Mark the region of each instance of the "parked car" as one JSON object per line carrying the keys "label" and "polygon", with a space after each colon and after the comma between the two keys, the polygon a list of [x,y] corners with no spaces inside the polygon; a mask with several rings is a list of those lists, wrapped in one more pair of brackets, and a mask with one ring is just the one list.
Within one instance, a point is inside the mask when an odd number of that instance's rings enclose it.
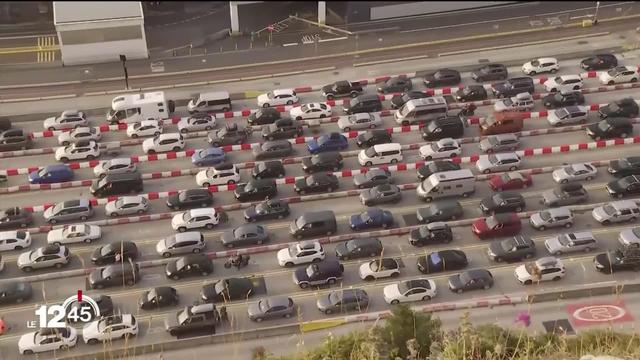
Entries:
{"label": "parked car", "polygon": [[93,160],[101,155],[101,150],[98,144],[94,141],[88,141],[82,140],[75,143],[65,146],[57,148],[55,152],[55,159],[65,163],[71,160]]}
{"label": "parked car", "polygon": [[331,100],[337,97],[344,97],[349,96],[354,98],[363,92],[363,87],[359,82],[343,81],[338,81],[331,84],[323,86],[321,90],[323,95],[327,100]]}
{"label": "parked car", "polygon": [[144,140],[142,144],[143,152],[146,154],[155,154],[155,153],[172,151],[176,152],[184,149],[185,145],[185,141],[183,136],[179,133],[163,133],[156,137]]}
{"label": "parked car", "polygon": [[285,176],[285,169],[282,161],[278,160],[271,161],[267,161],[256,163],[252,169],[251,174],[254,179],[273,178],[280,178]]}
{"label": "parked car", "polygon": [[549,92],[554,92],[576,90],[580,90],[583,86],[583,81],[580,75],[564,75],[551,78],[544,82],[545,89]]}
{"label": "parked car", "polygon": [[618,178],[633,175],[640,175],[640,156],[633,156],[621,158],[617,160],[612,160],[609,162],[608,173]]}
{"label": "parked car", "polygon": [[251,222],[269,219],[281,219],[289,215],[290,211],[289,204],[281,200],[274,200],[266,200],[261,202],[246,209],[244,213],[245,220]]}
{"label": "parked car", "polygon": [[213,264],[207,255],[200,253],[198,254],[190,254],[176,259],[172,259],[166,264],[165,271],[166,276],[174,280],[178,280],[182,278],[196,275],[207,276],[213,272]]}
{"label": "parked car", "polygon": [[378,169],[372,169],[363,174],[354,174],[353,179],[354,185],[359,189],[370,188],[377,185],[388,184],[393,183],[394,180],[391,174],[392,173],[385,169],[376,168]]}
{"label": "parked car", "polygon": [[497,262],[508,261],[522,261],[522,259],[528,259],[534,257],[536,253],[536,247],[531,238],[520,235],[502,240],[495,240],[490,243],[487,249],[487,253],[490,259]]}
{"label": "parked car", "polygon": [[105,206],[105,215],[113,217],[124,215],[138,214],[142,214],[148,212],[149,208],[149,200],[141,195],[137,195],[133,196],[124,196],[112,201],[108,202]]}
{"label": "parked car", "polygon": [[144,292],[142,294],[138,301],[139,309],[146,310],[155,310],[161,308],[178,305],[179,301],[179,296],[176,289],[172,287],[166,286],[160,286]]}
{"label": "parked car", "polygon": [[503,99],[498,101],[494,103],[494,111],[500,113],[498,112],[515,111],[531,111],[534,107],[534,102],[533,98],[530,93],[524,92],[526,93],[519,93],[512,97]]}
{"label": "parked car", "polygon": [[412,91],[407,91],[400,95],[394,95],[391,100],[391,109],[398,109],[403,106],[407,102],[413,99],[417,99],[429,97],[429,95],[422,91],[414,90],[410,90]]}
{"label": "parked car", "polygon": [[479,82],[489,81],[496,80],[502,80],[507,79],[508,75],[508,71],[505,65],[501,64],[487,64],[483,66],[473,71],[472,71],[471,75],[473,79]]}
{"label": "parked car", "polygon": [[0,210],[0,230],[21,227],[23,228],[33,223],[33,218],[32,213],[25,210],[19,207],[12,207],[4,210]]}
{"label": "parked car", "polygon": [[83,339],[85,343],[93,345],[102,342],[111,341],[114,339],[122,338],[126,340],[129,338],[137,335],[139,330],[138,323],[134,316],[130,314],[123,314],[121,315],[114,315],[98,319],[84,326],[82,333]]}
{"label": "parked car", "polygon": [[514,171],[518,169],[521,164],[521,160],[520,156],[516,153],[498,153],[496,154],[491,154],[487,156],[480,156],[479,160],[476,163],[476,167],[481,173],[486,174],[493,172],[506,171]]}
{"label": "parked car", "polygon": [[139,251],[135,242],[127,241],[119,241],[97,247],[93,252],[90,259],[93,264],[100,266],[111,264],[118,262],[132,260],[137,260],[139,253]]}
{"label": "parked car", "polygon": [[435,297],[437,293],[436,288],[436,283],[432,280],[424,278],[407,280],[385,286],[383,289],[383,295],[385,300],[388,304],[393,305],[403,302],[428,301]]}
{"label": "parked car", "polygon": [[266,140],[270,140],[287,139],[302,136],[303,134],[303,127],[297,120],[293,120],[289,118],[284,118],[277,120],[273,123],[262,127],[261,136]]}
{"label": "parked car", "polygon": [[427,178],[434,173],[440,172],[460,170],[461,168],[459,164],[449,160],[435,160],[424,165],[417,169],[417,174],[419,181],[423,181]]}
{"label": "parked car", "polygon": [[507,151],[515,151],[520,145],[520,141],[518,136],[512,133],[507,133],[505,134],[491,135],[481,140],[479,144],[480,150],[488,154],[496,152]]}
{"label": "parked car", "polygon": [[426,87],[430,88],[439,87],[437,86],[456,85],[461,82],[461,77],[460,73],[456,70],[450,69],[440,69],[435,72],[429,73],[424,76],[424,83]]}
{"label": "parked car", "polygon": [[50,117],[44,120],[44,129],[50,131],[71,129],[77,127],[84,126],[88,126],[89,124],[87,119],[85,113],[77,110],[67,110],[62,112],[60,116],[55,117]]}
{"label": "parked car", "polygon": [[194,207],[210,207],[213,203],[213,194],[207,190],[209,189],[199,188],[182,190],[175,194],[169,196],[166,201],[167,207],[173,210],[177,210]]}
{"label": "parked car", "polygon": [[182,119],[178,122],[177,127],[179,132],[183,134],[190,133],[188,132],[207,131],[212,130],[216,125],[216,119],[215,117],[205,113],[197,113]]}
{"label": "parked car", "polygon": [[604,120],[590,125],[585,129],[588,136],[595,140],[600,140],[614,138],[618,137],[625,138],[633,133],[633,125],[629,118],[607,118]]}
{"label": "parked car", "polygon": [[589,163],[574,163],[576,164],[567,165],[553,171],[552,176],[555,182],[563,184],[570,182],[584,180],[589,181],[595,178],[597,174],[597,168]]}
{"label": "parked car", "polygon": [[203,285],[200,295],[201,300],[208,303],[228,302],[239,300],[245,300],[254,294],[254,287],[250,278],[227,278],[215,282]]}
{"label": "parked car", "polygon": [[323,192],[332,192],[339,187],[339,181],[337,177],[332,174],[320,173],[316,173],[305,177],[301,179],[296,180],[294,184],[294,191],[298,194],[306,194]]}
{"label": "parked car", "polygon": [[49,165],[33,172],[29,173],[28,179],[30,184],[46,184],[66,182],[74,179],[74,173],[72,169],[66,165],[62,164],[57,164],[53,165]]}
{"label": "parked car", "polygon": [[585,102],[585,98],[581,91],[563,90],[563,91],[552,93],[544,97],[542,100],[543,105],[548,109],[554,109],[562,107],[579,105],[583,105]]}
{"label": "parked car", "polygon": [[270,238],[269,234],[263,226],[254,224],[244,224],[232,230],[226,231],[221,235],[221,241],[223,245],[228,248],[233,248],[242,245],[251,245],[255,244],[260,245],[264,243],[269,242]]}
{"label": "parked car", "polygon": [[453,239],[453,233],[450,227],[445,222],[432,222],[426,225],[423,225],[416,229],[414,229],[409,232],[409,243],[414,246],[422,246],[436,244],[449,244]]}
{"label": "parked car", "polygon": [[552,255],[559,256],[566,253],[581,251],[589,252],[597,247],[597,240],[591,231],[584,231],[580,232],[563,234],[549,238],[545,240],[545,246],[548,252]]}
{"label": "parked car", "polygon": [[21,303],[25,300],[29,300],[32,296],[32,292],[33,294],[31,283],[24,281],[9,280],[2,283],[0,283],[0,305],[17,304]]}
{"label": "parked car", "polygon": [[599,80],[601,84],[612,85],[619,83],[637,82],[640,76],[637,71],[637,67],[631,66],[617,66],[599,74]]}
{"label": "parked car", "polygon": [[43,214],[44,219],[51,224],[56,224],[61,221],[76,220],[80,220],[85,221],[94,214],[93,208],[89,201],[85,199],[79,200],[71,200],[57,203],[53,206],[46,209]]}
{"label": "parked car", "polygon": [[379,208],[370,208],[365,211],[359,214],[351,215],[349,222],[349,225],[352,230],[364,230],[376,228],[381,227],[386,229],[393,226],[394,222],[393,216],[391,212],[386,210],[383,210]]}
{"label": "parked car", "polygon": [[543,204],[549,207],[566,206],[584,202],[588,199],[588,194],[581,184],[577,183],[571,183],[567,184],[563,184],[553,189],[547,190],[542,193],[543,200]]}
{"label": "parked car", "polygon": [[247,310],[249,319],[256,322],[261,322],[264,320],[278,318],[289,318],[296,314],[297,307],[291,298],[282,296],[276,296],[262,299],[255,303],[249,304]]}
{"label": "parked car", "polygon": [[163,133],[163,128],[162,123],[158,120],[143,120],[143,121],[131,123],[127,125],[126,133],[128,137],[135,138],[143,137],[152,136],[156,137]]}
{"label": "parked car", "polygon": [[392,77],[385,82],[377,86],[377,91],[384,94],[391,93],[396,93],[410,91],[412,88],[412,82],[410,78],[402,77]]}
{"label": "parked car", "polygon": [[488,94],[484,86],[480,85],[468,85],[463,88],[456,91],[455,94],[455,99],[459,102],[477,101],[484,100],[488,99]]}
{"label": "parked car", "polygon": [[[280,266],[290,267],[297,265],[321,261],[325,259],[325,253],[321,244],[317,241],[303,241],[282,249],[277,252],[277,259]],[[343,244],[339,244],[338,247],[342,245]]]}
{"label": "parked car", "polygon": [[200,186],[207,188],[210,186],[225,185],[231,185],[240,182],[240,174],[238,169],[234,164],[224,163],[199,171],[196,175],[196,183]]}
{"label": "parked car", "polygon": [[6,231],[0,232],[0,251],[21,250],[30,247],[32,242],[32,238],[30,232],[26,231],[18,230],[12,230],[10,231]]}
{"label": "parked car", "polygon": [[47,245],[36,249],[20,254],[17,260],[17,264],[18,268],[26,272],[30,272],[36,269],[40,269],[54,267],[59,269],[69,264],[70,258],[70,254],[69,250],[66,246],[52,245]]}
{"label": "parked car", "polygon": [[547,119],[550,125],[554,126],[558,126],[571,125],[579,123],[585,123],[588,118],[588,112],[586,108],[581,106],[569,106],[567,107],[559,108],[549,112]]}
{"label": "parked car", "polygon": [[206,166],[210,166],[223,163],[226,161],[226,155],[225,151],[221,148],[217,147],[211,147],[211,148],[195,150],[191,158],[191,163],[198,167]]}
{"label": "parked car", "polygon": [[421,273],[428,274],[455,270],[459,270],[466,267],[468,264],[468,260],[466,254],[460,250],[442,250],[430,253],[425,256],[419,256],[417,260],[417,265],[418,269]]}
{"label": "parked car", "polygon": [[485,215],[490,214],[502,213],[515,211],[516,212],[522,212],[526,205],[524,198],[520,193],[510,192],[502,192],[483,198],[480,202],[479,208]]}
{"label": "parked car", "polygon": [[170,257],[177,254],[199,253],[205,249],[206,243],[203,234],[197,231],[189,231],[168,236],[160,240],[156,245],[155,249],[158,254],[166,258]]}
{"label": "parked car", "polygon": [[382,121],[380,115],[376,113],[358,113],[353,115],[343,116],[338,119],[338,127],[343,131],[348,132],[352,130],[371,129],[375,128],[382,125]]}
{"label": "parked car", "polygon": [[[272,124],[276,121],[282,119],[282,115],[278,109],[270,107],[266,107],[259,109],[255,112],[250,114],[247,119],[247,123],[252,126],[259,125],[265,125]],[[285,101],[292,101],[292,99],[288,99],[290,100]],[[296,101],[297,103],[297,96]]]}
{"label": "parked car", "polygon": [[570,209],[563,207],[558,207],[545,210],[535,213],[530,216],[529,221],[532,227],[537,230],[546,230],[547,228],[564,227],[569,228],[573,226],[573,215]]}
{"label": "parked car", "polygon": [[175,214],[172,218],[171,223],[172,229],[180,232],[184,232],[191,229],[203,228],[212,229],[220,223],[220,217],[218,212],[213,208],[210,207],[206,208],[191,209],[181,213]]}
{"label": "parked car", "polygon": [[236,123],[227,123],[223,128],[216,130],[210,132],[207,137],[207,141],[211,146],[218,147],[225,145],[229,145],[240,144],[245,143],[251,133],[251,128],[246,127],[239,125]]}
{"label": "parked car", "polygon": [[372,188],[365,190],[360,193],[360,200],[364,206],[373,206],[388,203],[398,203],[402,197],[400,188],[398,186],[391,184],[384,184],[382,185],[378,185]]}
{"label": "parked car", "polygon": [[617,58],[613,54],[605,53],[603,54],[597,54],[588,58],[582,60],[580,64],[581,68],[585,70],[598,70],[609,69],[617,66],[618,64]]}
{"label": "parked car", "polygon": [[359,274],[361,279],[366,281],[370,281],[383,278],[390,277],[394,278],[400,276],[400,266],[396,259],[387,257],[382,258],[373,260],[364,263],[360,265],[359,270]]}
{"label": "parked car", "polygon": [[336,132],[331,133],[322,135],[316,139],[311,140],[307,142],[307,148],[310,154],[316,154],[321,152],[334,151],[340,151],[345,150],[348,146],[348,142],[347,138],[343,135]]}
{"label": "parked car", "polygon": [[320,312],[329,315],[333,313],[342,313],[351,310],[361,311],[367,308],[369,304],[369,297],[366,291],[362,289],[356,288],[354,289],[348,289],[336,290],[320,297],[317,301],[316,306]]}
{"label": "parked car", "polygon": [[462,152],[462,148],[456,140],[451,138],[445,138],[437,141],[423,146],[419,148],[419,154],[422,159],[429,161],[433,159],[437,159],[460,156]]}
{"label": "parked car", "polygon": [[216,326],[220,321],[219,313],[214,304],[207,303],[205,304],[199,304],[188,306],[183,309],[168,315],[165,318],[165,330],[168,331],[171,336],[178,336],[192,332],[206,332],[214,335]]}
{"label": "parked car", "polygon": [[505,82],[501,82],[492,84],[491,88],[494,96],[497,98],[513,97],[521,93],[525,93],[534,94],[534,83],[532,78],[528,77],[515,77],[509,79]]}
{"label": "parked car", "polygon": [[294,107],[289,110],[289,114],[292,119],[299,120],[305,120],[309,119],[330,117],[332,114],[332,107],[323,103],[309,103]]}
{"label": "parked car", "polygon": [[129,286],[135,285],[140,279],[139,271],[139,267],[138,263],[122,262],[118,264],[111,264],[104,267],[94,269],[89,275],[89,289],[102,289],[107,287],[120,286],[124,285]]}
{"label": "parked car", "polygon": [[634,200],[618,200],[620,201],[609,202],[602,206],[598,206],[592,210],[592,217],[598,222],[603,225],[608,225],[612,223],[616,223],[628,221],[636,221],[640,215],[640,209]]}
{"label": "parked car", "polygon": [[315,154],[309,157],[302,158],[302,168],[305,173],[313,173],[321,171],[337,171],[343,167],[343,159],[342,155],[338,152],[325,152],[323,153]]}
{"label": "parked car", "polygon": [[367,257],[376,257],[381,255],[383,251],[383,246],[381,242],[378,238],[356,238],[337,245],[335,251],[336,257],[341,260],[357,259]]}
{"label": "parked car", "polygon": [[416,217],[419,223],[429,223],[433,222],[455,220],[462,217],[463,213],[463,209],[459,201],[443,200],[433,202],[428,207],[416,209]]}
{"label": "parked car", "polygon": [[632,270],[636,271],[640,270],[640,253],[637,247],[625,247],[627,248],[611,250],[605,253],[596,255],[594,259],[594,264],[597,271],[608,274],[611,274],[615,272],[627,270]]}
{"label": "parked car", "polygon": [[614,117],[630,118],[637,117],[640,111],[638,104],[633,98],[624,98],[622,99],[608,103],[608,104],[599,108],[598,112],[601,119],[604,119],[609,117],[616,118]]}
{"label": "parked car", "polygon": [[0,151],[8,151],[25,150],[32,147],[32,135],[24,133],[22,129],[11,129],[0,132]]}
{"label": "parked car", "polygon": [[305,268],[300,268],[296,269],[293,275],[294,283],[304,290],[310,286],[326,285],[324,284],[331,285],[342,280],[344,270],[344,266],[336,260],[326,260],[321,262],[313,263]]}
{"label": "parked car", "polygon": [[295,90],[291,89],[276,89],[260,95],[257,98],[258,106],[265,108],[268,108],[272,106],[285,105],[291,105],[298,102],[299,100]]}
{"label": "parked car", "polygon": [[493,286],[494,281],[493,276],[490,271],[483,269],[473,269],[462,272],[462,273],[450,276],[448,280],[449,288],[452,292],[462,293],[466,291],[483,289],[487,290]]}
{"label": "parked car", "polygon": [[540,58],[532,60],[523,64],[522,69],[523,73],[527,75],[531,76],[542,73],[556,73],[559,69],[559,64],[557,58],[546,57],[548,58]]}
{"label": "parked car", "polygon": [[249,181],[250,182],[238,184],[234,192],[235,198],[240,201],[249,201],[262,200],[273,197],[277,194],[277,186],[274,179],[253,179]]}
{"label": "parked car", "polygon": [[90,243],[101,238],[101,229],[98,225],[78,224],[72,225],[65,225],[59,228],[50,230],[47,234],[47,243],[58,245],[76,243],[84,242],[85,243]]}
{"label": "parked car", "polygon": [[513,236],[518,234],[521,229],[521,221],[516,213],[499,213],[501,214],[496,214],[490,217],[477,219],[472,224],[472,231],[481,239],[498,237],[503,236]]}
{"label": "parked car", "polygon": [[495,175],[491,177],[489,181],[489,185],[493,191],[497,191],[512,190],[519,189],[523,189],[532,186],[532,177],[530,173],[524,174],[517,172],[507,172],[500,175]]}
{"label": "parked car", "polygon": [[290,155],[293,151],[292,143],[287,140],[276,140],[272,141],[268,141],[263,143],[258,146],[252,148],[252,153],[255,160],[260,160],[272,158],[282,158]]}
{"label": "parked car", "polygon": [[77,127],[69,132],[63,132],[58,135],[58,144],[61,145],[66,146],[79,141],[88,141],[92,140],[98,142],[101,138],[101,132],[99,128],[84,126],[82,127]]}
{"label": "parked car", "polygon": [[375,130],[370,130],[363,134],[358,135],[356,139],[356,145],[360,148],[367,148],[379,144],[392,143],[392,135],[384,129],[373,129]]}
{"label": "parked car", "polygon": [[59,352],[66,351],[70,348],[75,347],[78,338],[76,329],[70,326],[66,326],[61,328],[43,328],[37,331],[23,334],[18,341],[18,352],[23,355],[30,355],[35,353],[39,353],[58,350]]}
{"label": "parked car", "polygon": [[566,273],[565,266],[561,260],[553,257],[543,257],[531,262],[516,267],[514,271],[516,279],[523,285],[529,285],[535,282],[538,283],[544,281],[557,281],[563,278]]}
{"label": "parked car", "polygon": [[640,192],[640,175],[631,175],[620,179],[617,179],[612,181],[607,184],[606,189],[610,196],[620,198],[624,197],[626,195],[634,195]]}
{"label": "parked car", "polygon": [[100,161],[97,166],[94,167],[93,170],[95,176],[101,179],[110,174],[131,173],[137,171],[137,167],[135,162],[130,158],[115,158],[108,160]]}

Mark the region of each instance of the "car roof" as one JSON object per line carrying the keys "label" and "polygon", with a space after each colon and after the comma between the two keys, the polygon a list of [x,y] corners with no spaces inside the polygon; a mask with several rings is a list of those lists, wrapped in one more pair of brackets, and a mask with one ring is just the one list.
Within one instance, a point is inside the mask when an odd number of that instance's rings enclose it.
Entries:
{"label": "car roof", "polygon": [[291,95],[295,94],[295,91],[292,89],[276,89],[272,91],[274,95],[283,95],[287,94]]}
{"label": "car roof", "polygon": [[570,113],[581,112],[585,112],[585,110],[580,106],[572,105],[574,106],[569,106],[562,108],[557,109],[557,110],[561,110],[564,109],[568,112]]}
{"label": "car roof", "polygon": [[271,307],[275,307],[279,306],[288,307],[291,301],[292,300],[288,297],[284,296],[271,296],[273,297],[269,297],[266,299]]}
{"label": "car roof", "polygon": [[561,260],[557,258],[553,257],[543,257],[536,260],[535,263],[539,268],[549,268],[564,267],[564,266]]}
{"label": "car roof", "polygon": [[512,172],[505,172],[504,175],[508,177],[510,179],[515,179],[524,180],[525,177],[520,172],[514,171],[510,171]]}
{"label": "car roof", "polygon": [[371,261],[376,261],[381,263],[385,268],[399,268],[399,264],[397,260],[393,258],[387,257],[383,258],[374,260]]}
{"label": "car roof", "polygon": [[119,164],[130,164],[133,162],[131,158],[126,158],[122,157],[124,158],[115,158],[107,160],[104,162],[112,165]]}
{"label": "car roof", "polygon": [[563,191],[570,192],[578,191],[582,189],[584,189],[583,188],[582,184],[578,183],[567,183],[565,184],[561,184],[559,188]]}
{"label": "car roof", "polygon": [[559,207],[555,208],[550,208],[540,211],[546,211],[550,213],[551,215],[556,217],[559,216],[571,216],[572,214],[570,209],[566,207]]}
{"label": "car roof", "polygon": [[451,138],[444,138],[439,140],[438,139],[437,145],[440,146],[447,146],[451,145],[454,146],[458,146],[458,142],[455,139]]}
{"label": "car roof", "polygon": [[363,238],[358,238],[350,240],[347,241],[361,246],[364,245],[373,245],[371,244],[381,245],[381,243],[379,239],[375,237],[367,237]]}
{"label": "car roof", "polygon": [[638,206],[635,201],[631,200],[622,200],[618,201],[610,202],[610,205],[614,207],[615,209],[620,210],[618,209],[638,208]]}
{"label": "car roof", "polygon": [[66,110],[61,113],[61,117],[66,117],[79,116],[81,112],[75,109],[69,109],[71,110]]}
{"label": "car roof", "polygon": [[158,136],[158,140],[173,139],[179,139],[182,135],[179,133],[163,133]]}
{"label": "car roof", "polygon": [[440,201],[433,202],[433,203],[429,206],[435,209],[443,210],[448,209],[456,209],[461,207],[460,203],[458,201],[454,200],[442,200]]}
{"label": "car roof", "polygon": [[141,126],[154,125],[159,126],[160,124],[158,120],[143,120],[139,122]]}
{"label": "car roof", "polygon": [[321,244],[317,241],[313,241],[309,240],[307,241],[302,241],[298,243],[298,247],[302,250],[306,250],[317,249],[321,247]]}
{"label": "car roof", "polygon": [[520,160],[520,156],[517,153],[513,152],[507,152],[503,153],[497,153],[493,154],[497,159],[502,160],[508,159],[512,159],[516,158]]}
{"label": "car roof", "polygon": [[577,79],[582,80],[582,77],[580,75],[574,74],[570,74],[572,75],[562,75],[557,77],[561,78],[564,82],[566,80],[573,79]]}
{"label": "car roof", "polygon": [[132,196],[123,196],[116,200],[116,201],[121,199],[124,204],[135,203],[140,203],[144,201],[144,197],[140,195],[134,195]]}
{"label": "car roof", "polygon": [[427,229],[431,230],[446,229],[450,227],[444,222],[432,222],[425,225],[424,225]]}
{"label": "car roof", "polygon": [[190,212],[191,216],[212,216],[216,214],[216,212],[215,208],[196,208],[198,209],[193,209],[187,210]]}
{"label": "car roof", "polygon": [[500,213],[493,215],[493,217],[502,223],[503,222],[511,222],[520,221],[517,214],[512,212],[509,212],[505,213]]}
{"label": "car roof", "polygon": [[405,281],[405,282],[410,289],[422,287],[423,288],[430,288],[431,286],[430,281],[427,279],[422,278],[420,279],[414,279]]}
{"label": "car roof", "polygon": [[472,278],[475,279],[481,278],[483,279],[488,278],[492,278],[491,274],[488,270],[484,269],[472,269],[464,271]]}
{"label": "car roof", "polygon": [[551,62],[557,63],[559,61],[555,58],[549,57],[541,57],[543,58],[538,58],[537,60],[542,63]]}
{"label": "car roof", "polygon": [[179,193],[185,193],[190,195],[193,194],[202,194],[206,193],[209,194],[210,192],[205,188],[195,188],[191,189],[188,189],[180,191]]}
{"label": "car roof", "polygon": [[257,232],[264,232],[264,227],[260,225],[254,223],[250,223],[248,224],[243,224],[233,229],[233,231],[239,231],[244,233]]}
{"label": "car roof", "polygon": [[85,199],[79,199],[77,200],[72,200],[64,201],[62,206],[66,208],[69,207],[87,206],[89,205],[89,201]]}

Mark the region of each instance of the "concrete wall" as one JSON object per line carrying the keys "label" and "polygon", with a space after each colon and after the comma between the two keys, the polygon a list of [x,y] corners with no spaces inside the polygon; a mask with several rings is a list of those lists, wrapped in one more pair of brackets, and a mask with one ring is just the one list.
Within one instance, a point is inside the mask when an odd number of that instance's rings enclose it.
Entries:
{"label": "concrete wall", "polygon": [[482,2],[470,1],[455,1],[451,2],[445,1],[426,1],[424,2],[416,2],[401,4],[397,4],[371,7],[370,12],[370,20],[374,20],[391,18],[427,14],[452,11],[475,8],[515,3],[518,1],[486,1]]}

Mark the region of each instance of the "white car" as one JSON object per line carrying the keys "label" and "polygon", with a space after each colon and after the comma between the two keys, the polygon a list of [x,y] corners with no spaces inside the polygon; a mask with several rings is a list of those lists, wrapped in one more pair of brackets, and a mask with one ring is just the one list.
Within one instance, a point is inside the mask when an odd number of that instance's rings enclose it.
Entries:
{"label": "white car", "polygon": [[609,85],[613,85],[619,83],[637,82],[639,78],[639,75],[636,67],[628,66],[619,66],[606,71],[600,72],[599,80],[601,84]]}
{"label": "white car", "polygon": [[462,149],[457,140],[450,138],[443,138],[436,142],[431,143],[420,147],[419,152],[420,157],[425,160],[429,161],[435,159],[447,158],[461,155]]}
{"label": "white car", "polygon": [[364,280],[369,281],[382,278],[391,277],[396,277],[400,275],[400,266],[396,260],[392,258],[382,258],[363,263],[359,268],[359,272],[360,278]]}
{"label": "white car", "polygon": [[109,174],[129,173],[134,172],[138,169],[135,162],[133,162],[131,158],[116,158],[111,160],[100,161],[97,166],[93,168],[94,175],[97,177],[102,178]]}
{"label": "white car", "polygon": [[55,117],[51,117],[44,120],[44,128],[51,131],[55,130],[59,130],[70,129],[81,126],[88,126],[89,124],[87,119],[84,113],[76,110],[69,110],[62,112],[61,116]]}
{"label": "white car", "polygon": [[180,133],[165,133],[153,138],[144,140],[142,145],[144,153],[151,154],[160,152],[177,151],[184,149],[185,145],[185,141],[183,137]]}
{"label": "white car", "polygon": [[515,111],[531,111],[534,107],[534,101],[532,95],[528,93],[520,93],[516,95],[516,96],[504,99],[497,100],[494,104],[494,112]]}
{"label": "white car", "polygon": [[289,112],[291,118],[297,120],[310,119],[330,117],[332,114],[332,107],[323,103],[310,103],[306,104],[292,108]]}
{"label": "white car", "polygon": [[588,112],[587,108],[580,106],[571,106],[553,110],[548,113],[547,119],[550,125],[555,126],[572,125],[570,124],[585,123],[588,117]]}
{"label": "white car", "polygon": [[68,326],[63,328],[43,328],[35,332],[26,333],[21,336],[18,343],[18,349],[20,354],[25,355],[57,350],[65,350],[74,347],[77,341],[77,331],[72,327]]}
{"label": "white car", "polygon": [[436,286],[435,281],[424,278],[420,278],[418,279],[408,280],[385,286],[383,289],[384,298],[387,303],[393,305],[403,302],[428,301],[437,295]]}
{"label": "white car", "polygon": [[101,237],[101,229],[98,225],[77,224],[75,225],[66,225],[57,229],[50,230],[47,235],[47,243],[59,245],[64,244],[78,243],[82,242],[86,243],[90,243],[95,240],[99,240]]}
{"label": "white car", "polygon": [[71,160],[92,160],[100,156],[101,152],[98,144],[94,141],[87,141],[83,140],[66,146],[60,147],[56,150],[55,155],[55,159],[58,161],[67,162]]}
{"label": "white car", "polygon": [[380,115],[376,113],[358,113],[353,115],[345,116],[341,116],[338,120],[338,127],[343,131],[347,131],[365,129],[372,129],[382,125],[382,121]]}
{"label": "white car", "polygon": [[219,223],[219,215],[214,208],[201,208],[197,209],[193,209],[174,215],[171,222],[172,229],[180,232],[184,232],[189,229],[193,229],[205,227],[210,230]]}
{"label": "white car", "polygon": [[522,69],[523,73],[530,76],[535,75],[540,73],[544,73],[548,72],[553,73],[558,72],[559,68],[558,60],[556,58],[552,58],[541,58],[535,59],[523,64]]}
{"label": "white car", "polygon": [[287,248],[282,249],[277,252],[277,259],[280,266],[286,267],[320,261],[325,258],[325,253],[321,244],[317,241],[303,241],[290,246]]}
{"label": "white car", "polygon": [[84,126],[78,127],[69,132],[64,132],[58,135],[58,144],[66,146],[72,143],[75,143],[82,140],[90,140],[99,141],[101,138],[101,132],[99,128]]}
{"label": "white car", "polygon": [[32,239],[30,233],[31,232],[20,230],[13,230],[11,231],[6,231],[0,232],[0,251],[20,250],[29,247],[31,244]]}
{"label": "white car", "polygon": [[480,156],[479,160],[476,163],[476,167],[480,172],[484,174],[488,174],[492,172],[507,171],[515,171],[520,167],[521,163],[521,157],[516,153],[512,152],[510,153],[498,153],[485,156]]}
{"label": "white car", "polygon": [[546,90],[550,92],[556,92],[576,90],[580,90],[583,86],[583,81],[580,75],[562,75],[554,78],[548,79],[544,84]]}
{"label": "white car", "polygon": [[278,89],[262,94],[257,97],[258,106],[263,107],[268,107],[282,105],[291,105],[298,102],[299,99],[296,93],[293,89]]}
{"label": "white car", "polygon": [[198,113],[186,118],[182,118],[177,125],[179,133],[185,133],[197,131],[208,131],[214,128],[216,124],[216,119],[215,117],[205,113]]}
{"label": "white car", "polygon": [[83,328],[82,334],[84,342],[88,344],[97,344],[104,341],[135,336],[138,334],[138,323],[133,315],[129,314],[123,314],[121,315],[113,315],[96,320],[90,323]]}
{"label": "white car", "polygon": [[124,196],[119,198],[115,200],[109,201],[105,206],[105,213],[107,216],[116,217],[122,215],[139,214],[143,214],[149,210],[149,200],[141,195],[136,195],[134,196]]}
{"label": "white car", "polygon": [[221,185],[228,185],[238,183],[240,182],[240,174],[238,168],[233,164],[225,164],[208,168],[197,173],[196,178],[196,182],[198,186],[207,187],[214,185],[218,186]]}
{"label": "white car", "polygon": [[576,163],[554,170],[552,174],[553,180],[558,183],[562,183],[562,184],[574,181],[584,180],[589,181],[595,178],[597,174],[597,168],[589,163]]}
{"label": "white car", "polygon": [[134,138],[150,136],[159,136],[163,131],[163,127],[161,122],[157,120],[144,120],[140,122],[131,123],[127,125],[126,133],[128,137]]}
{"label": "white car", "polygon": [[562,279],[566,273],[565,267],[561,260],[554,257],[542,257],[535,261],[526,263],[515,268],[514,273],[515,277],[521,284],[526,285],[544,281],[556,281]]}

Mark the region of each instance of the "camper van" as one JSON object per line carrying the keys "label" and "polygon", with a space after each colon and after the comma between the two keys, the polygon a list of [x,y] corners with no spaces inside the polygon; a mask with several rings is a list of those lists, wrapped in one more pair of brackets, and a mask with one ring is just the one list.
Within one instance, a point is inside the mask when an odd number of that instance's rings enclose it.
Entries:
{"label": "camper van", "polygon": [[417,194],[419,198],[427,202],[430,202],[435,199],[447,197],[458,196],[468,197],[475,192],[475,178],[471,170],[466,169],[443,172],[438,172],[431,175],[420,184],[417,189]]}
{"label": "camper van", "polygon": [[107,121],[111,124],[140,122],[144,120],[159,120],[168,118],[175,109],[175,105],[173,101],[167,101],[163,91],[138,94],[127,94],[118,96],[113,99],[111,109],[107,115]]}

